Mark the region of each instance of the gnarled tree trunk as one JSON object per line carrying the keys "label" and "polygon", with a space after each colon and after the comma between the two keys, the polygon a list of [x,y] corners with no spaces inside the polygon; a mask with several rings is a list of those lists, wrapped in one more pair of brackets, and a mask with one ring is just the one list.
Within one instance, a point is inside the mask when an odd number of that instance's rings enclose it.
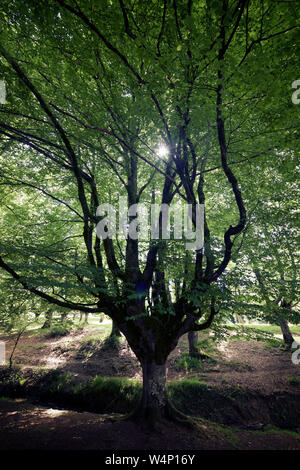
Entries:
{"label": "gnarled tree trunk", "polygon": [[151,422],[155,422],[160,420],[165,417],[168,400],[166,389],[166,364],[157,364],[154,362],[149,362],[145,360],[142,365],[143,371],[143,390],[140,413],[142,418],[150,421]]}
{"label": "gnarled tree trunk", "polygon": [[134,419],[141,422],[146,426],[157,427],[159,423],[165,420],[171,420],[187,424],[189,421],[187,417],[173,407],[167,396],[166,383],[166,363],[158,364],[154,361],[144,360],[142,362],[143,376],[143,385],[142,398],[140,403],[132,415],[130,415],[130,419]]}
{"label": "gnarled tree trunk", "polygon": [[192,424],[192,420],[174,407],[168,398],[166,384],[166,362],[159,364],[154,361],[146,359],[142,361],[143,379],[143,384],[142,397],[140,403],[134,411],[128,418],[140,422],[143,426],[147,426],[151,428],[157,428],[162,421],[173,421],[190,427]]}

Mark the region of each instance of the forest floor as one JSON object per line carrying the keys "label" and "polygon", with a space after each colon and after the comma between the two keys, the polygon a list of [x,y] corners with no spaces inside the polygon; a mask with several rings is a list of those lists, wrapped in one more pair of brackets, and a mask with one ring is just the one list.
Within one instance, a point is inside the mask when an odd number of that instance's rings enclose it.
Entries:
{"label": "forest floor", "polygon": [[0,449],[37,450],[113,450],[184,450],[300,450],[300,436],[292,432],[275,429],[249,431],[222,425],[199,419],[195,429],[187,429],[173,424],[162,426],[159,432],[150,432],[145,430],[131,421],[113,422],[114,414],[101,415],[87,412],[78,412],[70,410],[64,410],[35,405],[22,399],[0,400],[0,424],[1,430]]}
{"label": "forest floor", "polygon": [[[211,421],[198,416],[196,429],[183,431],[180,426],[168,426],[159,433],[149,433],[141,429],[134,423],[125,421],[113,422],[116,415],[112,413],[100,414],[63,409],[52,404],[33,403],[27,398],[7,399],[0,399],[0,449],[9,449],[182,449],[300,449],[300,428],[292,431],[279,429],[269,425],[264,426],[256,420],[239,427]],[[292,362],[292,352],[281,349],[275,337],[266,336],[264,340],[251,332],[238,335],[233,329],[224,340],[217,342],[206,333],[199,336],[201,350],[208,354],[208,359],[200,363],[189,362],[187,337],[183,337],[168,359],[167,368],[167,380],[172,382],[187,379],[196,379],[213,388],[223,389],[229,386],[248,392],[247,403],[257,396],[267,399],[274,396],[293,400],[296,405],[300,394],[300,366]],[[102,323],[75,330],[64,336],[50,336],[48,330],[30,330],[21,337],[14,356],[14,362],[25,371],[35,369],[58,369],[71,374],[76,383],[83,383],[96,375],[110,377],[125,377],[141,380],[141,369],[135,357],[123,339],[115,348],[108,347],[104,339],[110,331],[110,322]],[[7,359],[13,347],[14,336],[0,335],[0,340],[5,341]],[[262,406],[262,422],[265,413]]]}

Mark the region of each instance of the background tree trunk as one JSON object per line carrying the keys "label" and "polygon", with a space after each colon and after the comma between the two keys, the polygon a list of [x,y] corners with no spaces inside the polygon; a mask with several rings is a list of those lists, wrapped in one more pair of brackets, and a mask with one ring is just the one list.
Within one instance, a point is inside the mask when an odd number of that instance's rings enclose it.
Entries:
{"label": "background tree trunk", "polygon": [[99,318],[99,322],[102,323],[103,322],[105,317],[103,313],[100,313]]}
{"label": "background tree trunk", "polygon": [[114,336],[121,337],[121,333],[115,321],[113,319],[112,324],[112,328],[110,336]]}
{"label": "background tree trunk", "polygon": [[61,323],[64,325],[67,319],[67,317],[68,313],[62,313],[61,316]]}
{"label": "background tree trunk", "polygon": [[11,369],[13,365],[13,357],[18,344],[20,339],[22,335],[25,331],[27,327],[26,325],[25,327],[20,330],[17,334],[15,342],[11,353],[9,359],[9,368]]}
{"label": "background tree trunk", "polygon": [[236,315],[236,319],[237,323],[244,324],[245,322],[242,316],[237,314]]}
{"label": "background tree trunk", "polygon": [[199,351],[197,347],[198,339],[198,332],[196,331],[190,331],[188,334],[189,351],[189,355],[192,357],[199,357]]}
{"label": "background tree trunk", "polygon": [[294,339],[291,332],[287,321],[284,319],[279,322],[279,326],[280,325],[283,337],[284,343],[290,347],[294,341]]}
{"label": "background tree trunk", "polygon": [[53,313],[51,309],[49,310],[47,310],[45,314],[45,321],[42,327],[42,329],[51,328],[52,324]]}

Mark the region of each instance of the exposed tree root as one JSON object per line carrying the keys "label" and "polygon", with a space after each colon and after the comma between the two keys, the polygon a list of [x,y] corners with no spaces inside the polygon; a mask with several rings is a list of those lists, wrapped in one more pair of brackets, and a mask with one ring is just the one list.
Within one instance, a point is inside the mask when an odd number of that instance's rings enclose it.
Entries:
{"label": "exposed tree root", "polygon": [[192,429],[196,426],[196,421],[191,417],[186,415],[175,408],[171,402],[167,399],[167,404],[162,408],[143,408],[141,403],[130,413],[120,418],[121,420],[132,421],[138,424],[145,430],[153,430],[157,432],[163,431],[163,426],[173,423]]}

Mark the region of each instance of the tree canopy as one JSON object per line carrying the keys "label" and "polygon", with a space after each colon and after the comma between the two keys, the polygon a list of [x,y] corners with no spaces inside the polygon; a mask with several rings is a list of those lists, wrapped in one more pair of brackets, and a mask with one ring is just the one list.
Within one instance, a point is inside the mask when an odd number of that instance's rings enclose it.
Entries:
{"label": "tree canopy", "polygon": [[[57,306],[87,312],[105,312],[116,322],[143,366],[144,375],[143,418],[177,414],[167,400],[165,389],[165,360],[183,334],[209,327],[216,316],[221,315],[225,273],[236,264],[247,242],[247,232],[260,239],[256,249],[272,247],[272,221],[266,237],[262,223],[256,232],[259,203],[275,221],[277,206],[283,203],[282,214],[288,211],[289,186],[294,192],[299,146],[299,110],[291,99],[298,62],[299,18],[296,2],[279,2],[271,0],[173,1],[74,0],[4,1],[0,8],[0,74],[7,88],[6,104],[0,104],[0,192],[2,205],[0,266],[10,278],[38,297]],[[103,219],[96,214],[99,204],[107,203],[117,206],[120,196],[126,197],[128,207],[137,204],[191,204],[193,225],[196,224],[196,204],[204,204],[204,249],[186,250],[184,240],[141,237],[97,237],[96,226]],[[287,245],[277,253],[280,258],[290,249]],[[129,223],[140,220],[137,214],[130,214]],[[265,264],[263,269],[272,270],[274,266]]]}

